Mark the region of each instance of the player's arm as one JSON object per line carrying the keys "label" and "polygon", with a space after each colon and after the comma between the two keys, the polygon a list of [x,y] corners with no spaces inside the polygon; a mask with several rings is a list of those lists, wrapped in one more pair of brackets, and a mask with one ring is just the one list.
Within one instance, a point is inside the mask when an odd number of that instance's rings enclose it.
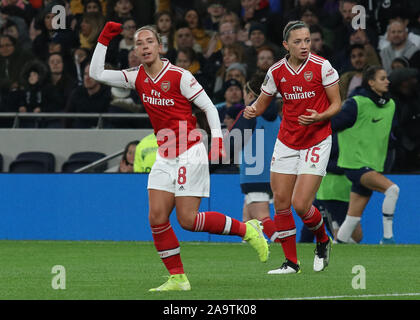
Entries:
{"label": "player's arm", "polygon": [[113,22],[107,22],[99,37],[98,38],[98,42],[95,48],[92,58],[89,70],[89,76],[98,81],[107,85],[117,87],[133,89],[133,85],[128,81],[128,77],[123,71],[109,70],[105,70],[105,59],[109,42],[122,31],[121,24]]}
{"label": "player's arm", "polygon": [[247,106],[244,111],[244,118],[249,119],[254,118],[263,114],[270,104],[273,99],[277,93],[277,88],[271,69],[269,69],[267,73],[263,83],[261,87],[261,93],[254,103],[250,106]]}
{"label": "player's arm", "polygon": [[223,138],[219,116],[217,109],[202,87],[190,72],[185,70],[181,79],[180,86],[181,94],[191,102],[192,102],[205,113],[211,132],[211,147],[209,155],[210,162],[217,161],[226,157],[226,153],[223,142]]}
{"label": "player's arm", "polygon": [[326,110],[321,113],[319,113],[315,110],[311,108],[306,109],[306,113],[298,117],[298,123],[305,126],[316,122],[329,120],[331,118],[335,115],[340,112],[341,108],[341,99],[338,82],[339,82],[339,76],[337,72],[331,65],[328,60],[324,60],[321,71],[322,77],[322,84],[323,86],[330,104]]}
{"label": "player's arm", "polygon": [[274,96],[271,96],[264,93],[261,93],[257,99],[251,106],[247,106],[244,111],[244,118],[249,119],[251,119],[261,115],[264,113],[270,104]]}

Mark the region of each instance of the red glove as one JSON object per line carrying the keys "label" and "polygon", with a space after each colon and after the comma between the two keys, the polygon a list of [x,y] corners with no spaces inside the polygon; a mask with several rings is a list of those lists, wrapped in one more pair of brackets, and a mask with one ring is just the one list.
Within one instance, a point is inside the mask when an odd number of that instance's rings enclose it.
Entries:
{"label": "red glove", "polygon": [[211,142],[211,146],[209,154],[209,161],[218,163],[226,157],[226,153],[223,141],[224,140],[220,137],[213,137]]}
{"label": "red glove", "polygon": [[116,36],[120,34],[122,31],[122,24],[109,21],[111,22],[107,22],[101,33],[98,38],[98,42],[106,46],[108,46],[110,41]]}

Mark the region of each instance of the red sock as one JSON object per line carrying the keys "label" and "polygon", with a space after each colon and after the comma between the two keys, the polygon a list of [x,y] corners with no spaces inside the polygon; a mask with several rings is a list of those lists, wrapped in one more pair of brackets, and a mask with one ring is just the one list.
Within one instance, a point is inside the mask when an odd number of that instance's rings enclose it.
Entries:
{"label": "red sock", "polygon": [[314,206],[312,205],[309,211],[304,215],[301,218],[303,222],[308,229],[312,231],[316,238],[317,243],[318,242],[324,242],[328,241],[328,236],[325,230],[325,227],[322,216],[318,209]]}
{"label": "red sock", "polygon": [[183,266],[180,255],[180,248],[178,240],[169,222],[159,225],[151,226],[154,243],[160,257],[165,266],[171,275],[176,274],[183,274],[184,272]]}
{"label": "red sock", "polygon": [[237,235],[241,237],[245,236],[246,229],[246,225],[242,222],[218,212],[208,211],[210,212],[198,212],[194,224],[194,232],[208,232],[212,234]]}
{"label": "red sock", "polygon": [[274,233],[272,237],[278,238],[282,246],[284,252],[285,258],[296,264],[297,262],[296,237],[296,228],[291,208],[276,211],[274,219],[277,229],[276,233]]}
{"label": "red sock", "polygon": [[275,223],[270,217],[266,217],[268,218],[265,218],[261,221],[263,226],[263,231],[269,239],[273,242],[280,242],[280,239],[277,237],[272,238],[275,233],[277,232],[277,228]]}

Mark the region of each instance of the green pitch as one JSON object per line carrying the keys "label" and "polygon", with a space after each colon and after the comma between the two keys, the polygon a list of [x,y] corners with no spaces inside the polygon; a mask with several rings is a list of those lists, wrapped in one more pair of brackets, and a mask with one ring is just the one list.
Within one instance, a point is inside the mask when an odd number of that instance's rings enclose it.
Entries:
{"label": "green pitch", "polygon": [[[264,264],[259,262],[256,254],[248,244],[234,243],[181,243],[181,252],[185,270],[193,287],[190,292],[162,293],[149,293],[148,288],[157,287],[165,281],[167,273],[151,242],[37,241],[0,241],[0,299],[155,299],[169,300],[180,299],[192,300],[271,299],[420,299],[420,245],[396,245],[390,246],[368,245],[333,245],[330,266],[320,274],[312,271],[314,244],[298,244],[298,254],[303,273],[294,275],[266,275],[267,270],[278,268],[283,261],[283,254],[280,245],[270,245],[271,256],[268,262]],[[55,271],[54,266],[63,266],[64,270]],[[65,282],[57,281],[65,276]]]}

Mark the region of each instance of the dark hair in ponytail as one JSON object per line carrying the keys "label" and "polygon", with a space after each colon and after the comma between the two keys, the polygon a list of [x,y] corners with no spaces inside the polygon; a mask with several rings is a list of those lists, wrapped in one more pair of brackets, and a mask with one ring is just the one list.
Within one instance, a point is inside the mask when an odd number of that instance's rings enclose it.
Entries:
{"label": "dark hair in ponytail", "polygon": [[366,88],[370,88],[368,81],[371,80],[375,80],[376,74],[379,70],[384,70],[384,68],[382,66],[378,65],[375,65],[366,67],[363,73],[362,82],[362,86]]}

